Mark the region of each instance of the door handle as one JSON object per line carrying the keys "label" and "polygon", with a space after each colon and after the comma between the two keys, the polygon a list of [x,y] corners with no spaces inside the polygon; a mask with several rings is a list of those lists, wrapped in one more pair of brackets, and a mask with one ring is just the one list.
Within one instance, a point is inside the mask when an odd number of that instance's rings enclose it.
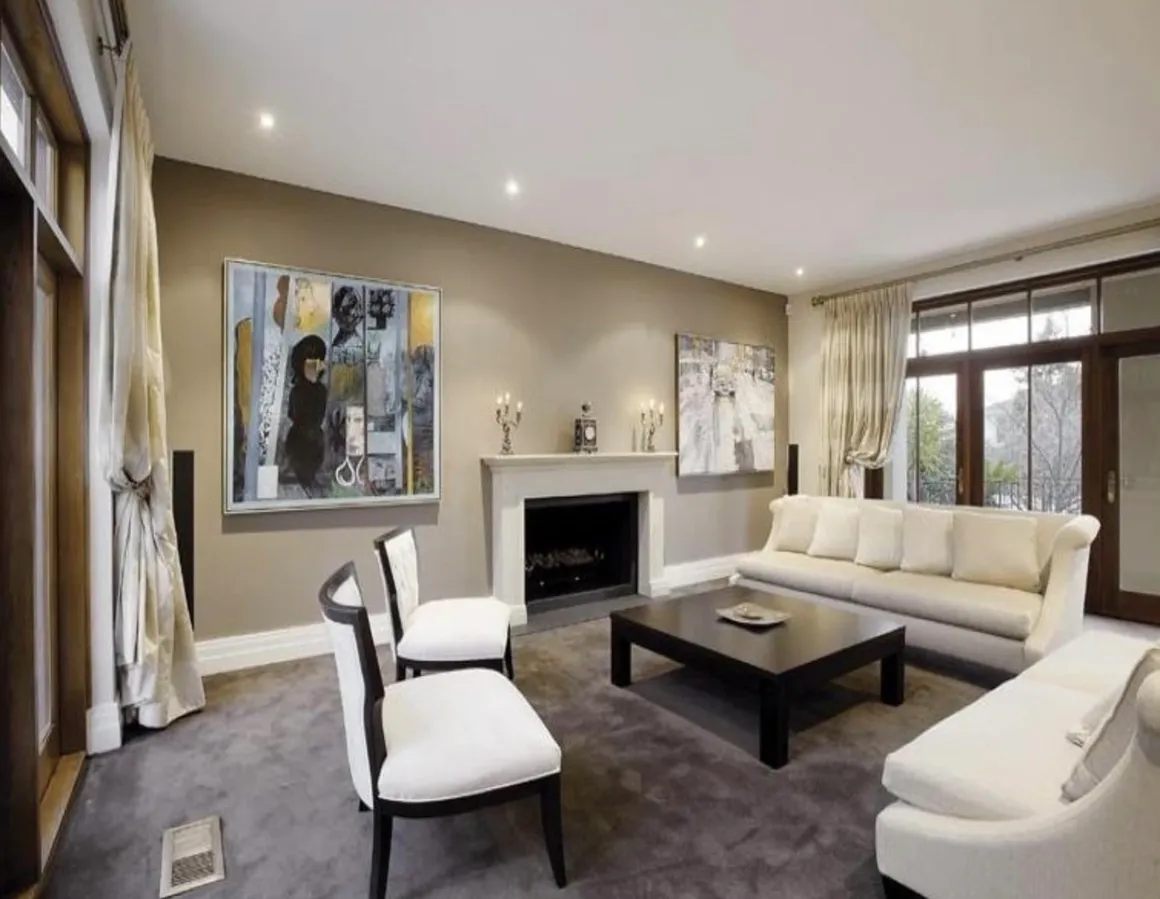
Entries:
{"label": "door handle", "polygon": [[1110,470],[1107,475],[1107,502],[1110,504],[1115,504],[1117,496],[1117,472],[1114,470]]}

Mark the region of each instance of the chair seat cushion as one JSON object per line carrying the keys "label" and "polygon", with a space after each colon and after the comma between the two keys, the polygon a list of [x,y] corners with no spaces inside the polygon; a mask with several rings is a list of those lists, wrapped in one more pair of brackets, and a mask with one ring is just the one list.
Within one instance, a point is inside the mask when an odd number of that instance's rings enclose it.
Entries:
{"label": "chair seat cushion", "polygon": [[779,551],[759,551],[745,556],[738,561],[738,571],[742,576],[802,591],[840,599],[850,599],[856,582],[874,580],[883,576],[880,571],[858,565],[851,561],[819,558],[800,553]]}
{"label": "chair seat cushion", "polygon": [[1060,789],[1082,752],[1065,738],[1068,727],[1081,717],[1092,701],[1088,694],[1044,683],[1019,678],[1009,681],[961,711],[940,722],[885,759],[882,784],[894,797],[926,811],[961,818],[995,821],[1030,817],[1063,807]]}
{"label": "chair seat cushion", "polygon": [[510,624],[510,605],[494,598],[444,599],[420,603],[404,625],[404,635],[397,647],[399,657],[407,661],[454,662],[502,658],[507,644]]}
{"label": "chair seat cushion", "polygon": [[387,686],[382,703],[382,723],[387,755],[376,782],[380,798],[398,802],[433,802],[469,796],[542,778],[560,772],[562,751],[527,700],[505,676],[490,669],[463,669],[406,680]]}
{"label": "chair seat cushion", "polygon": [[1028,637],[1042,610],[1042,598],[1039,594],[1001,587],[954,580],[946,577],[898,571],[881,574],[878,578],[861,580],[854,585],[851,599],[857,603],[946,624],[967,628],[1000,637],[1023,640]]}

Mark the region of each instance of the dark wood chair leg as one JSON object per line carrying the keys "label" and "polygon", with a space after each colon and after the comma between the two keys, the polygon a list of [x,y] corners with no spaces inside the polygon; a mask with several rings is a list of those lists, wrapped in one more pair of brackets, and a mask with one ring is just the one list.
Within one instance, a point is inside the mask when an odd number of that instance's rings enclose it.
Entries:
{"label": "dark wood chair leg", "polygon": [[358,801],[358,809],[360,813],[364,813],[370,811],[370,809],[360,798]]}
{"label": "dark wood chair leg", "polygon": [[395,678],[396,682],[400,682],[406,679],[406,666],[399,662],[396,662],[395,667]]}
{"label": "dark wood chair leg", "polygon": [[369,892],[369,899],[385,899],[388,878],[393,828],[393,820],[391,816],[380,812],[376,812],[374,821],[373,850]]}
{"label": "dark wood chair leg", "polygon": [[505,649],[504,661],[508,678],[514,681],[514,671],[511,636],[509,631],[508,640]]}
{"label": "dark wood chair leg", "polygon": [[925,899],[921,895],[900,883],[882,874],[881,878],[886,899]]}
{"label": "dark wood chair leg", "polygon": [[546,847],[554,877],[558,887],[563,888],[567,882],[565,866],[563,837],[560,776],[556,775],[546,780],[541,788],[541,813]]}

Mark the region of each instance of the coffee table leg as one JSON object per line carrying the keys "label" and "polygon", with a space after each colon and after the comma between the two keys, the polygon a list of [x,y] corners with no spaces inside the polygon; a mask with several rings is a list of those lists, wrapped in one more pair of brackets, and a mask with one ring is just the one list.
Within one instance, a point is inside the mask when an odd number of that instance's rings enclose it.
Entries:
{"label": "coffee table leg", "polygon": [[903,704],[905,695],[905,667],[903,651],[899,651],[882,659],[881,664],[881,701],[885,704],[893,706],[899,706]]}
{"label": "coffee table leg", "polygon": [[619,632],[614,624],[611,633],[611,642],[610,651],[611,683],[616,686],[625,687],[631,685],[631,642]]}
{"label": "coffee table leg", "polygon": [[775,769],[784,767],[789,762],[789,703],[786,691],[777,681],[763,679],[760,683],[760,715],[759,754],[761,762]]}

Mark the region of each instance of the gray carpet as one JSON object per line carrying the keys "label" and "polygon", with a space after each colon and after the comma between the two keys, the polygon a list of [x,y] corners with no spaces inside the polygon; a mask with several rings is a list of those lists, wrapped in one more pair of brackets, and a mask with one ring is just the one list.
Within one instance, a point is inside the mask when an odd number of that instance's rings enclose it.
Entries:
{"label": "gray carpet", "polygon": [[[659,657],[635,650],[633,688],[624,691],[608,685],[607,619],[520,637],[515,642],[516,679],[564,748],[564,833],[570,885],[561,894],[552,883],[534,800],[449,819],[397,822],[389,894],[396,899],[571,896],[595,899],[696,899],[880,897],[873,852],[873,822],[888,798],[879,784],[883,756],[983,693],[981,688],[948,676],[910,667],[906,704],[897,710],[877,703],[877,668],[862,670],[802,699],[794,716],[790,766],[776,773],[756,762],[756,697],[677,668]],[[366,896],[372,820],[358,811],[347,768],[333,661],[325,657],[209,679],[209,709],[160,733],[136,737],[117,753],[93,759],[44,895],[48,899],[157,896],[161,829],[214,813],[223,817],[227,882],[190,893],[199,899],[277,899]]]}

